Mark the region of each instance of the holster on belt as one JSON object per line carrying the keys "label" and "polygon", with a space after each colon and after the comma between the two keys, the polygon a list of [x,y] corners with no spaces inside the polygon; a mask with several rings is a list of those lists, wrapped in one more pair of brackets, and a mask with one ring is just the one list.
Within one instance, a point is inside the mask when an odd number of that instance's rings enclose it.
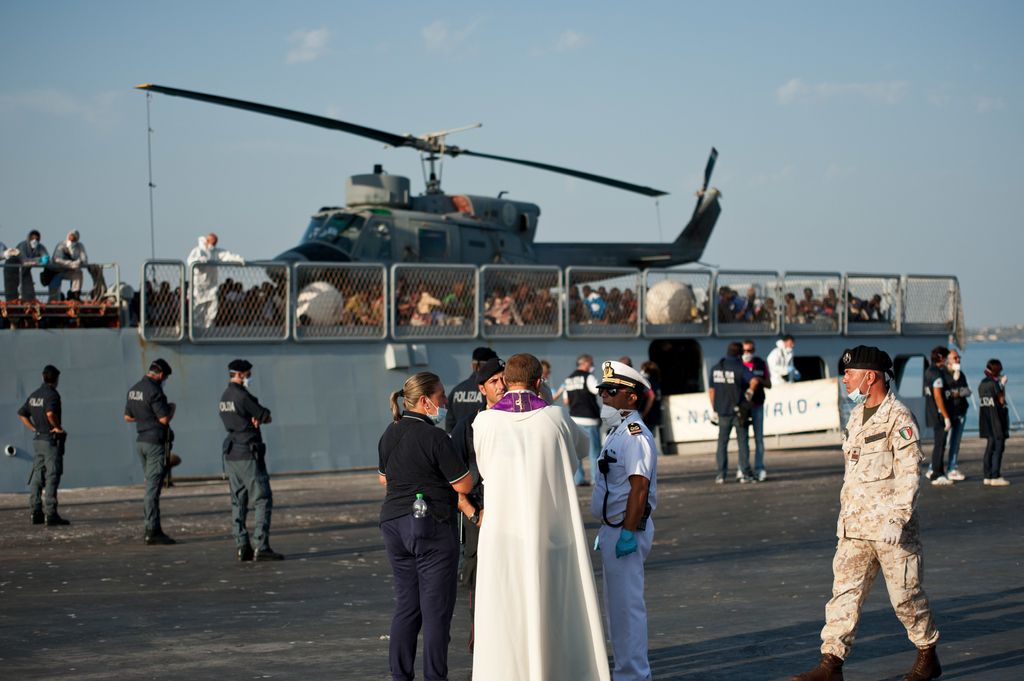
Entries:
{"label": "holster on belt", "polygon": [[260,463],[264,462],[266,454],[266,445],[261,442],[252,442],[249,446],[254,459]]}

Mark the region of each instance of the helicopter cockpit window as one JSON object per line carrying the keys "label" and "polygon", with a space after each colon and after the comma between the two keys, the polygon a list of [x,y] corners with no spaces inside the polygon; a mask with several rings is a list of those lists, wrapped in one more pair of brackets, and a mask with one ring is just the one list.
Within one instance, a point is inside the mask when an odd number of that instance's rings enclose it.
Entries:
{"label": "helicopter cockpit window", "polygon": [[447,253],[447,235],[444,231],[425,229],[419,229],[419,251],[421,259],[440,259],[445,257]]}
{"label": "helicopter cockpit window", "polygon": [[322,241],[330,243],[343,249],[349,253],[358,237],[365,222],[364,218],[358,215],[344,213],[340,213],[325,217],[314,217],[311,221],[305,237],[305,241]]}

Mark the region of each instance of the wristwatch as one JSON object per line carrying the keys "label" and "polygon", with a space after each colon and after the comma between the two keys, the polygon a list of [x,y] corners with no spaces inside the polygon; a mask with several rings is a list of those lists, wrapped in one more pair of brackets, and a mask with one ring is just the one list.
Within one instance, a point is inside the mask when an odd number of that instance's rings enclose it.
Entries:
{"label": "wristwatch", "polygon": [[476,511],[471,517],[470,515],[469,521],[474,525],[479,525],[479,515]]}

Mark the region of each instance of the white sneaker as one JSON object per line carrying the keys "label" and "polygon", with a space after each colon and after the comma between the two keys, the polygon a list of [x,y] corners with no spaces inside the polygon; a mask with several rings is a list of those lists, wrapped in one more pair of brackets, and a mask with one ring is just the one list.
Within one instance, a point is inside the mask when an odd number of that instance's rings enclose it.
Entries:
{"label": "white sneaker", "polygon": [[932,480],[931,484],[935,486],[945,486],[954,485],[953,481],[947,478],[944,474]]}
{"label": "white sneaker", "polygon": [[758,482],[762,482],[766,480],[767,474],[766,476],[766,471],[763,469],[757,472],[757,480]]}
{"label": "white sneaker", "polygon": [[715,479],[715,484],[724,484],[725,482],[725,476],[721,475],[717,475]]}
{"label": "white sneaker", "polygon": [[991,479],[989,478],[984,478],[983,481],[983,485],[987,486],[991,485]]}
{"label": "white sneaker", "polygon": [[950,480],[957,481],[957,482],[966,480],[966,476],[958,469],[955,469],[948,472],[947,476]]}
{"label": "white sneaker", "polygon": [[1002,477],[994,478],[989,480],[988,484],[991,486],[1010,486],[1011,482]]}
{"label": "white sneaker", "polygon": [[736,474],[736,479],[737,481],[741,481],[743,480],[745,476],[742,470],[738,470]]}
{"label": "white sneaker", "polygon": [[933,478],[933,471],[930,467],[924,474],[924,477],[928,480],[932,480]]}

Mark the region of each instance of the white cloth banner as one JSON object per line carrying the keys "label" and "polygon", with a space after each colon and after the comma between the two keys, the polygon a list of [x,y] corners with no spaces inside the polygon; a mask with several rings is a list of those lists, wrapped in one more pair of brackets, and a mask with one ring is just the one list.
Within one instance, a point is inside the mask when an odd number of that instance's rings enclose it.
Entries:
{"label": "white cloth banner", "polygon": [[[782,383],[766,391],[764,435],[801,433],[840,429],[840,416],[838,398],[838,378],[824,379],[793,383]],[[710,422],[711,408],[707,392],[667,396],[663,421],[669,428],[669,440],[673,442],[688,442],[718,440],[718,427]]]}

